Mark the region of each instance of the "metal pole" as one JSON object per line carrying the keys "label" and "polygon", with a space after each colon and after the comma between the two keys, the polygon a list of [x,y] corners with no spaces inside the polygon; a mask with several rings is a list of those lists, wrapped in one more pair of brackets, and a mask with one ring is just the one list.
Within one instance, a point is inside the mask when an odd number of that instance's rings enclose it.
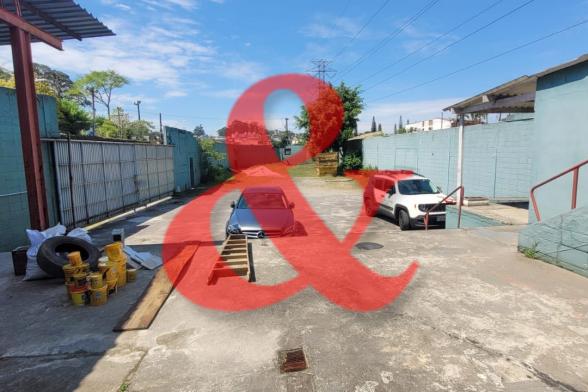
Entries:
{"label": "metal pole", "polygon": [[141,114],[140,109],[141,101],[139,100],[135,102],[134,101],[134,105],[138,106],[137,107],[138,120],[141,121]]}
{"label": "metal pole", "polygon": [[75,228],[77,221],[75,213],[74,198],[73,176],[72,169],[72,162],[71,141],[71,137],[69,132],[67,136],[68,154],[68,169],[69,181],[70,195],[70,199],[72,215],[72,219],[73,221],[71,226]]}
{"label": "metal pole", "polygon": [[162,144],[165,145],[167,145],[166,135],[164,135],[164,132],[162,120],[162,113],[159,113],[159,114],[160,132],[162,140]]}
{"label": "metal pole", "polygon": [[577,199],[578,186],[579,174],[579,167],[576,167],[573,172],[573,181],[572,198],[571,209],[576,209]]}
{"label": "metal pole", "polygon": [[[459,117],[458,142],[457,170],[457,187],[463,187],[463,163],[464,141],[464,114],[460,114]],[[464,196],[463,193],[463,188],[461,188],[458,195],[458,208],[461,208],[461,204]]]}
{"label": "metal pole", "polygon": [[90,90],[92,98],[92,115],[93,121],[92,126],[93,136],[97,135],[96,134],[96,116],[95,97],[95,90],[96,89],[92,88]]}
{"label": "metal pole", "polygon": [[[43,165],[38,116],[31,47],[31,39],[30,34],[15,27],[10,27],[10,32],[16,90],[24,165],[28,199],[29,215],[31,228],[41,230],[48,228],[48,218],[43,169]],[[21,7],[20,0],[14,0],[16,15],[21,16]]]}

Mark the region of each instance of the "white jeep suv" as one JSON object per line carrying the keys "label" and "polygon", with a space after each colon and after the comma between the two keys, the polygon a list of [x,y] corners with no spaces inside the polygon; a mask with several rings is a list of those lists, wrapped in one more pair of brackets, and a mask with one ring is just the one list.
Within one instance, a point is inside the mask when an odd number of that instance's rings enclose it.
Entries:
{"label": "white jeep suv", "polygon": [[[397,222],[401,230],[407,230],[413,228],[425,226],[425,213],[443,200],[445,196],[438,187],[434,186],[429,179],[409,171],[401,170],[393,170],[389,171],[379,171],[370,178],[364,193],[364,205],[366,213],[372,217],[379,213],[389,216]],[[435,226],[445,228],[446,210],[446,204],[452,204],[454,200],[448,200],[429,213],[429,226]]]}

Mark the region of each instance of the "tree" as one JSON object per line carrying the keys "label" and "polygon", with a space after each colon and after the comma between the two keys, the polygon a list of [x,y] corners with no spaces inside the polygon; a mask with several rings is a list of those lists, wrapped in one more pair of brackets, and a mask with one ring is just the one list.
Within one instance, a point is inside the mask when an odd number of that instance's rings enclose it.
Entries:
{"label": "tree", "polygon": [[404,127],[403,119],[402,118],[402,114],[399,118],[398,129],[403,129]]}
{"label": "tree", "polygon": [[[39,94],[52,96],[56,96],[53,90],[46,82],[42,81],[35,81],[35,85],[36,93]],[[13,75],[9,75],[11,76],[7,79],[0,79],[0,87],[15,89],[16,85],[15,80]]]}
{"label": "tree", "polygon": [[197,126],[196,126],[193,131],[195,137],[201,138],[202,137],[206,135],[204,128],[201,124]]}
{"label": "tree", "polygon": [[96,134],[101,137],[108,138],[115,138],[120,135],[119,130],[116,124],[114,124],[111,120],[107,118],[99,115],[96,119]]}
{"label": "tree", "polygon": [[217,135],[220,137],[225,137],[226,135],[227,127],[223,127],[217,130]]}
{"label": "tree", "polygon": [[148,138],[149,134],[155,130],[154,124],[148,121],[142,120],[136,120],[128,123],[127,127],[124,131],[125,138],[133,140],[144,140]]}
{"label": "tree", "polygon": [[55,96],[61,99],[65,97],[67,91],[73,86],[73,82],[68,75],[60,71],[55,70],[46,65],[34,63],[34,73],[36,81],[41,81],[46,83],[53,91]]}
{"label": "tree", "polygon": [[376,122],[375,120],[375,116],[372,117],[371,132],[376,132],[377,130]]}
{"label": "tree", "polygon": [[[341,82],[339,86],[335,87],[334,89],[343,105],[343,121],[339,135],[329,148],[330,149],[338,152],[346,140],[352,137],[357,128],[358,118],[364,107],[363,98],[361,97],[359,87],[350,87]],[[310,123],[306,107],[302,107],[301,114],[295,117],[297,127],[304,130],[303,135],[303,140],[308,141],[310,137]],[[321,96],[317,100],[322,106]],[[322,121],[333,121],[326,118]],[[320,109],[316,112],[326,112]],[[335,104],[331,101],[326,104]],[[324,99],[331,100],[328,96]]]}
{"label": "tree", "polygon": [[378,132],[381,132],[379,133],[384,132],[382,130],[382,126],[380,122],[378,125]]}
{"label": "tree", "polygon": [[121,88],[129,83],[128,79],[112,70],[106,71],[93,71],[79,79],[74,84],[72,90],[72,94],[77,94],[82,96],[89,100],[91,99],[91,92],[94,91],[96,100],[106,108],[109,120],[111,116],[111,103],[112,93],[114,89]]}
{"label": "tree", "polygon": [[58,116],[59,130],[72,135],[80,135],[82,131],[90,128],[92,123],[91,119],[87,112],[82,109],[76,102],[64,99],[58,100]]}
{"label": "tree", "polygon": [[398,129],[398,128],[397,124],[394,124],[394,134],[396,134]]}
{"label": "tree", "polygon": [[9,71],[0,66],[0,80],[7,80],[11,79],[12,75],[13,74]]}

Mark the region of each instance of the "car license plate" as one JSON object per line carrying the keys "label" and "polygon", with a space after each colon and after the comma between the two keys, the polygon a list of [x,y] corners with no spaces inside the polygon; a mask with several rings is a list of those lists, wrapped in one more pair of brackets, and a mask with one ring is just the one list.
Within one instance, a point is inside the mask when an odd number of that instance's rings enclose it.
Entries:
{"label": "car license plate", "polygon": [[433,219],[437,222],[445,222],[446,218],[445,215],[441,215],[434,218],[436,219]]}

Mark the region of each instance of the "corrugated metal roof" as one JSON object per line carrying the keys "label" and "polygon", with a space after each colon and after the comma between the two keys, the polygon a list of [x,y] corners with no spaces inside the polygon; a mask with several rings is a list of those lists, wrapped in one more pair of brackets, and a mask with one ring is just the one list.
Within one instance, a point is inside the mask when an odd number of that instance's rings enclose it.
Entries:
{"label": "corrugated metal roof", "polygon": [[[71,0],[21,0],[22,8],[22,16],[25,20],[48,33],[63,40],[108,36],[115,35],[112,31],[86,10]],[[0,45],[10,45],[9,27],[0,21]],[[14,13],[14,3],[10,0],[4,0],[5,8]],[[38,41],[33,37],[34,42]]]}
{"label": "corrugated metal roof", "polygon": [[525,75],[455,104],[444,109],[445,111],[452,110],[457,113],[496,113],[533,112],[537,79],[550,74],[575,65],[588,61],[588,53],[570,61],[547,69],[529,76]]}

